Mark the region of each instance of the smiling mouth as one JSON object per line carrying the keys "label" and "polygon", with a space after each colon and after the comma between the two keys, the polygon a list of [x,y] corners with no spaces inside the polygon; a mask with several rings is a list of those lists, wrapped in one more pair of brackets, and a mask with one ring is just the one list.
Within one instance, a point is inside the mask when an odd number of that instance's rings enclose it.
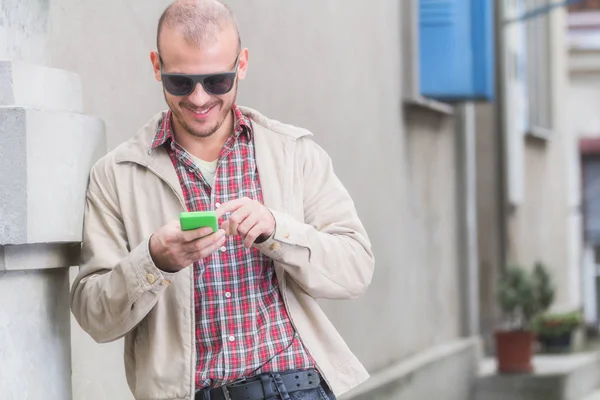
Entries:
{"label": "smiling mouth", "polygon": [[214,109],[216,105],[211,105],[213,106],[201,108],[197,108],[185,107],[187,110],[195,116],[201,118],[208,116],[210,112]]}

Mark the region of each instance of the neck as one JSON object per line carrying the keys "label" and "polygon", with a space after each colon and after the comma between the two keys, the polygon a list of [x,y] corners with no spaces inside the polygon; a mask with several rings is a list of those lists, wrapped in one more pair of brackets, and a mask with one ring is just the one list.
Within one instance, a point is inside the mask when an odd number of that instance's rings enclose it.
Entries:
{"label": "neck", "polygon": [[206,161],[212,161],[217,159],[226,141],[233,132],[233,111],[230,111],[225,120],[218,130],[208,137],[199,137],[192,135],[181,126],[177,118],[173,118],[173,128],[176,141],[189,153],[196,157]]}

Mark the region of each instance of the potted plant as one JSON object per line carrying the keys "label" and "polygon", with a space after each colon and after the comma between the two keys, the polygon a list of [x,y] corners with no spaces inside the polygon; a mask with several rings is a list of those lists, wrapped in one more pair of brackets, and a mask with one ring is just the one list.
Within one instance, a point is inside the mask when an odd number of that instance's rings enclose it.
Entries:
{"label": "potted plant", "polygon": [[527,373],[533,370],[532,362],[534,338],[533,322],[536,317],[547,310],[554,301],[555,290],[548,271],[544,265],[537,262],[531,273],[524,268],[516,266],[509,266],[504,272],[498,284],[497,293],[497,300],[506,319],[506,326],[495,332],[496,350],[496,355],[499,373]]}
{"label": "potted plant", "polygon": [[578,311],[563,313],[545,313],[540,315],[536,320],[535,325],[535,329],[538,339],[544,350],[551,352],[560,352],[571,351],[572,332],[583,324],[582,314]]}

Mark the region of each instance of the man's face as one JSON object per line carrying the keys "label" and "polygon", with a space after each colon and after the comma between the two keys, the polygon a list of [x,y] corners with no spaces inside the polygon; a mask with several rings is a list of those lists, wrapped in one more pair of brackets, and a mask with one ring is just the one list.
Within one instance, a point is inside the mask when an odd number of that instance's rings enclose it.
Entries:
{"label": "man's face", "polygon": [[197,84],[192,92],[183,96],[173,95],[163,88],[165,99],[169,107],[173,111],[175,129],[182,130],[191,135],[202,138],[209,137],[219,129],[228,116],[236,99],[238,80],[245,78],[248,60],[248,54],[246,49],[241,51],[238,58],[238,39],[234,29],[224,28],[214,40],[207,41],[199,47],[186,41],[182,35],[176,30],[165,26],[160,35],[160,57],[156,52],[152,52],[151,57],[156,79],[161,81],[161,60],[162,62],[162,73],[171,73],[197,75],[225,73],[234,71],[237,57],[238,61],[237,77],[230,91],[224,94],[213,94],[206,91],[201,84]]}

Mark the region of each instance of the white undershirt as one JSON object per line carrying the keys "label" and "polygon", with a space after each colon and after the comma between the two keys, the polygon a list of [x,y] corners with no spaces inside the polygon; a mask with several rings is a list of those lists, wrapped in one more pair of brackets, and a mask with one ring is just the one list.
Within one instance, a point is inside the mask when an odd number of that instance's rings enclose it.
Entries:
{"label": "white undershirt", "polygon": [[218,159],[210,162],[200,159],[194,156],[192,156],[196,164],[201,170],[203,176],[210,186],[214,188],[215,175],[217,167]]}

